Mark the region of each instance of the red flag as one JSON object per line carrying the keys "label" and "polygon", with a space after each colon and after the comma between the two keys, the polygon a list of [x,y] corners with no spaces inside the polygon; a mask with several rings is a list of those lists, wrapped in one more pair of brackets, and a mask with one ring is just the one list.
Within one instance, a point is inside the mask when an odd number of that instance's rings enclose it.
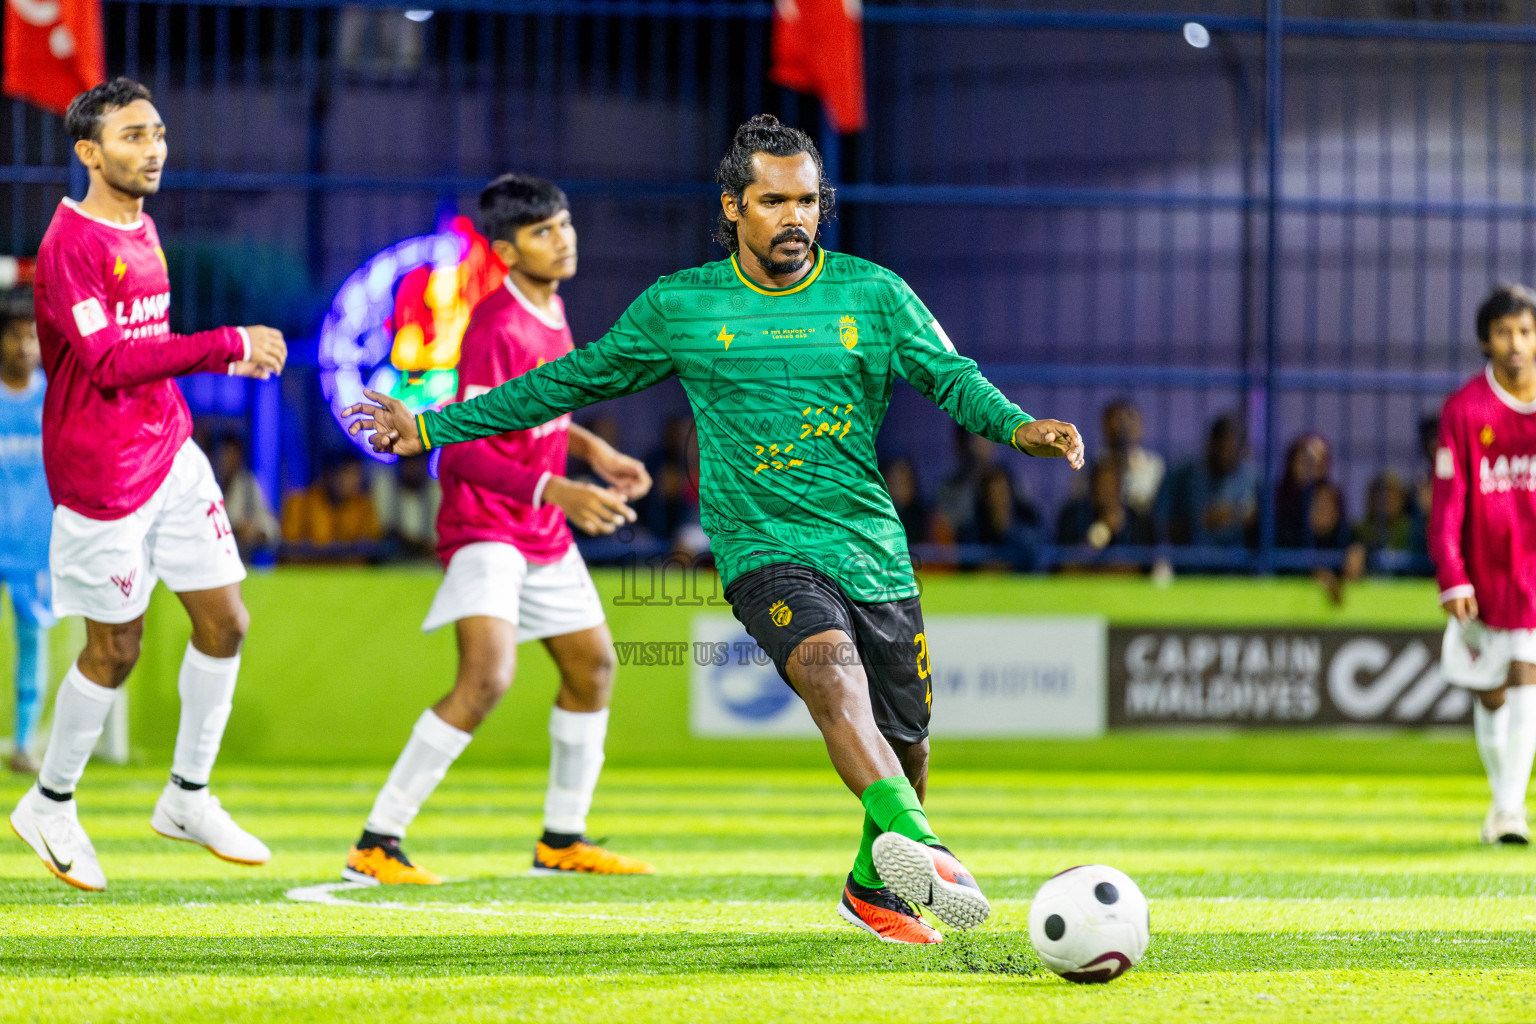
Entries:
{"label": "red flag", "polygon": [[62,115],[75,95],[105,80],[102,18],[99,0],[6,0],[3,92]]}
{"label": "red flag", "polygon": [[840,132],[860,131],[866,126],[862,41],[861,0],[776,0],[773,29],[771,79],[782,86],[820,96],[830,122]]}

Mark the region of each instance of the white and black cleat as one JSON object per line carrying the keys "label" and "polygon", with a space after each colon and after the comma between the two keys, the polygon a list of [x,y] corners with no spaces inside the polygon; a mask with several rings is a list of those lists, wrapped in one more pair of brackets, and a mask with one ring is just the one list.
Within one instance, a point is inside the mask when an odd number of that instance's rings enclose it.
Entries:
{"label": "white and black cleat", "polygon": [[189,791],[173,783],[168,784],[157,801],[151,820],[151,827],[157,833],[167,838],[189,842],[205,847],[218,858],[234,863],[250,866],[264,865],[271,857],[271,852],[262,841],[238,825],[222,807],[218,799],[205,788]]}
{"label": "white and black cleat", "polygon": [[45,866],[54,876],[68,884],[87,891],[103,891],[106,887],[106,880],[92,843],[78,820],[77,806],[74,800],[54,801],[38,792],[35,787],[28,789],[10,816],[10,824],[17,835],[33,849]]}

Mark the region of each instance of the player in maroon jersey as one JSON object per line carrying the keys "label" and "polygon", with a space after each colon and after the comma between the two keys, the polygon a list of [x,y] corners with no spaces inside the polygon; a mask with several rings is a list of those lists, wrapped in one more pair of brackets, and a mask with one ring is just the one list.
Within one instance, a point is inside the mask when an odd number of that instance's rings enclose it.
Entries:
{"label": "player in maroon jersey", "polygon": [[1508,285],[1497,288],[1477,311],[1477,335],[1488,365],[1444,403],[1436,458],[1428,545],[1437,568],[1441,604],[1450,616],[1442,649],[1442,673],[1448,681],[1475,691],[1474,734],[1494,798],[1480,835],[1484,843],[1529,843],[1525,798],[1536,750],[1536,293],[1522,286]]}
{"label": "player in maroon jersey", "polygon": [[[533,869],[536,873],[648,874],[650,865],[605,850],[585,837],[586,819],[604,757],[604,743],[615,658],[601,603],[566,523],[567,516],[587,533],[606,534],[636,517],[627,502],[649,490],[650,477],[641,463],[618,452],[565,416],[531,429],[486,438],[445,451],[440,467],[443,498],[438,517],[438,554],[447,571],[422,629],[455,625],[460,662],[453,689],[421,716],[373,807],[361,837],[349,853],[343,877],[371,884],[436,884],[439,876],[412,864],[399,842],[422,804],[512,683],[518,642],[541,639],[559,668],[561,684],[549,722],[551,761],[542,835],[535,845]],[[522,175],[505,175],[490,184],[480,198],[482,228],[509,271],[504,284],[477,304],[462,339],[457,400],[472,398],[574,349],[557,286],[576,272],[576,235],[564,193],[549,181]],[[613,486],[603,488],[565,478],[567,447]]]}
{"label": "player in maroon jersey", "polygon": [[38,778],[9,817],[13,828],[58,878],[83,889],[100,890],[107,884],[72,797],[119,687],[138,660],[145,611],[157,580],[163,580],[187,609],[193,628],[178,677],[181,711],[170,780],[155,805],[150,826],[162,835],[203,845],[223,860],[261,864],[271,857],[266,845],[236,824],[206,787],[228,718],[248,619],[238,585],[245,575],[209,462],[191,440],[191,417],[174,377],[213,371],[262,378],[282,372],[287,352],[281,333],[263,326],[228,327],[182,336],[169,330],[169,275],[154,223],[143,211],[143,199],[158,191],[167,153],[165,125],[143,85],[121,77],[74,97],[65,122],[91,183],[84,201],[62,200],[40,245],[35,286],[38,334],[48,382],[43,425],[44,467],[56,506],[49,545],[54,612],[86,618],[86,646],[58,689],[51,736]]}

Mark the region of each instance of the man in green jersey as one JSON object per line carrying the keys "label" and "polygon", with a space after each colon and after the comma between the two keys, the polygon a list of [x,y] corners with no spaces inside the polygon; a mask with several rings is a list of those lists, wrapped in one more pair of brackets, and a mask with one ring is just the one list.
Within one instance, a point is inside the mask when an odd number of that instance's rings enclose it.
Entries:
{"label": "man in green jersey", "polygon": [[663,278],[641,295],[603,338],[471,400],[416,417],[399,401],[368,392],[375,403],[350,407],[351,431],[372,430],[375,450],[403,455],[537,425],[589,404],[640,391],[672,375],[680,378],[695,413],[701,465],[701,517],[735,614],[803,700],[824,737],[834,767],[865,808],[863,841],[838,906],[842,917],[889,942],[941,941],[912,905],[925,905],[947,925],[979,925],[991,910],[975,881],[938,839],[924,814],[932,676],[916,585],[901,526],[877,469],[875,438],[899,375],[970,430],[1033,455],[1065,457],[1078,469],[1085,457],[1077,428],[1057,420],[1034,420],[1001,395],[953,345],[928,310],[899,277],[874,263],[817,247],[814,234],[832,212],[833,192],[811,139],[763,114],[742,125],[716,174],[722,190],[719,237],[731,257]]}

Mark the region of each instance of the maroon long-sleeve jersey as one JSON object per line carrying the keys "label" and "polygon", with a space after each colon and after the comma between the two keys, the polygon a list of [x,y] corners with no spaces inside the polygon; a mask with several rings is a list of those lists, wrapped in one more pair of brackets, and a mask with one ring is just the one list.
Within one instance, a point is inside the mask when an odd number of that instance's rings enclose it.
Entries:
{"label": "maroon long-sleeve jersey", "polygon": [[173,377],[198,372],[222,372],[249,355],[249,342],[242,329],[227,327],[183,336],[169,330],[170,280],[155,226],[148,214],[128,225],[92,217],[67,198],[58,207],[39,248],[35,289],[37,328],[48,386],[44,408],[43,449],[45,470],[54,502],[99,521],[123,518],[145,503],[167,476],[176,453],[192,432],[190,411]]}
{"label": "maroon long-sleeve jersey", "polygon": [[1459,389],[1444,404],[1435,463],[1432,507],[1428,534],[1429,552],[1436,566],[1442,601],[1455,597],[1474,595],[1482,622],[1499,629],[1536,629],[1536,402],[1521,403],[1496,383],[1490,367]]}

